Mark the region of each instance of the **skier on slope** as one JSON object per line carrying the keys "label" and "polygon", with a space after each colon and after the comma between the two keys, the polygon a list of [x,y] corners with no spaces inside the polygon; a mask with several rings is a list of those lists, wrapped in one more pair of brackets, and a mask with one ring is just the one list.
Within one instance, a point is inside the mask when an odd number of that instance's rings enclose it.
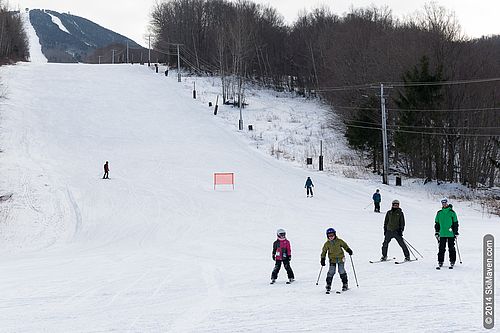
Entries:
{"label": "skier on slope", "polygon": [[312,198],[313,196],[313,192],[312,187],[314,187],[313,183],[310,177],[307,177],[307,179],[305,185],[307,196],[308,197],[309,197],[309,193]]}
{"label": "skier on slope", "polygon": [[376,191],[373,195],[372,197],[374,204],[374,212],[379,212],[380,214],[380,208],[381,196],[379,190],[380,189],[376,189]]}
{"label": "skier on slope", "polygon": [[103,179],[109,179],[109,165],[107,160],[104,165],[104,172]]}
{"label": "skier on slope", "polygon": [[438,267],[442,267],[444,260],[444,256],[446,248],[446,244],[448,244],[448,250],[449,254],[450,266],[453,267],[455,263],[456,259],[455,239],[459,235],[458,230],[458,219],[452,205],[448,203],[448,199],[446,198],[441,199],[442,209],[437,212],[435,219],[435,236],[439,243],[438,262]]}
{"label": "skier on slope", "polygon": [[328,293],[331,289],[331,285],[336,271],[336,267],[338,264],[338,271],[343,285],[342,290],[344,291],[348,289],[348,279],[346,271],[344,266],[345,258],[343,248],[351,256],[353,252],[346,243],[346,242],[339,238],[337,238],[335,229],[331,228],[326,229],[327,240],[323,246],[321,254],[321,261],[320,259],[321,266],[326,266],[326,255],[328,251],[329,264],[329,268],[326,279],[326,289]]}
{"label": "skier on slope", "polygon": [[290,265],[291,257],[291,247],[290,243],[286,238],[286,231],[281,228],[277,230],[277,240],[273,243],[272,258],[275,262],[275,266],[272,272],[271,277],[271,284],[274,284],[278,276],[282,262],[285,268],[289,281],[286,283],[290,283],[294,281],[294,274],[292,269]]}
{"label": "skier on slope", "polygon": [[405,222],[404,215],[399,205],[399,200],[393,200],[391,210],[387,211],[384,222],[384,239],[382,247],[382,254],[381,261],[386,261],[387,259],[388,246],[393,237],[395,238],[402,249],[405,257],[405,261],[410,261],[410,256],[408,248],[405,243],[403,237],[403,233],[405,226]]}

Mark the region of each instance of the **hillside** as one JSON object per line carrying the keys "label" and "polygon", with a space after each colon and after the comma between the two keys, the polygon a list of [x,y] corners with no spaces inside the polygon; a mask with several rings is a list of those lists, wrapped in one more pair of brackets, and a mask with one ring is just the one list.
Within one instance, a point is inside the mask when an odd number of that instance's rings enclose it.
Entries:
{"label": "hillside", "polygon": [[68,63],[83,62],[97,50],[115,44],[125,45],[128,43],[130,48],[141,48],[138,44],[128,38],[101,26],[87,19],[67,13],[60,13],[50,10],[33,9],[29,11],[29,15],[30,21],[35,30],[41,44],[43,53],[49,62]]}
{"label": "hillside", "polygon": [[[382,186],[382,210],[387,210],[392,199],[399,198],[407,218],[405,237],[425,257],[404,265],[367,263],[380,256],[383,216],[366,209],[378,181],[358,180],[312,171],[272,157],[266,152],[251,146],[246,138],[213,114],[206,104],[191,98],[191,91],[178,84],[175,76],[158,75],[143,65],[93,65],[21,64],[0,69],[9,93],[9,101],[2,106],[0,188],[13,196],[0,204],[1,263],[0,289],[5,304],[0,324],[5,331],[27,332],[38,331],[228,332],[297,331],[328,332],[334,326],[348,332],[426,331],[430,332],[481,331],[482,238],[485,233],[499,234],[498,218],[486,216],[462,202],[453,202],[461,223],[459,243],[463,263],[453,271],[435,271],[436,243],[433,230],[434,216],[440,203],[418,188]],[[316,287],[320,252],[328,226],[336,228],[339,236],[351,246],[359,285],[357,289],[350,259],[346,264],[351,290],[343,295],[325,295],[323,291],[325,272]],[[291,286],[285,285],[282,271],[277,285],[268,285],[272,266],[271,249],[277,227],[284,227],[292,244],[292,264],[297,281]],[[236,188],[213,189],[213,171],[235,172]],[[307,176],[312,176],[316,191],[314,199],[306,199],[303,185]],[[102,163],[110,161],[110,180],[102,180]],[[401,259],[401,251],[393,240],[388,254]],[[442,308],[452,314],[443,325]],[[221,106],[220,113],[236,112],[228,106]],[[334,288],[341,285],[335,276]]]}

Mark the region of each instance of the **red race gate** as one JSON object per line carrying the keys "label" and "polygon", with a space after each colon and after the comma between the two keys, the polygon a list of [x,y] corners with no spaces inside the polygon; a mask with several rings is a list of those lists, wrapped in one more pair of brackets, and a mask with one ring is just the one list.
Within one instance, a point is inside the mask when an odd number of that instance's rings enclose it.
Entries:
{"label": "red race gate", "polygon": [[216,185],[232,185],[234,191],[234,173],[214,173],[214,190],[216,189]]}

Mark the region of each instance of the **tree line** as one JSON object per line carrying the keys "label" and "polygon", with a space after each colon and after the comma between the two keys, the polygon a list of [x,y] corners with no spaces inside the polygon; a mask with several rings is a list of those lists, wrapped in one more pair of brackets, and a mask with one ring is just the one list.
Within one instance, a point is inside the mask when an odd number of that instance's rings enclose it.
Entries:
{"label": "tree line", "polygon": [[158,3],[151,12],[151,27],[154,34],[155,48],[171,55],[168,61],[175,65],[177,43],[181,51],[181,65],[197,72],[221,76],[223,89],[222,96],[224,102],[244,99],[245,83],[254,82],[308,96],[317,96],[331,105],[332,114],[340,115],[346,124],[346,134],[351,144],[370,157],[373,170],[378,173],[382,165],[380,83],[386,83],[385,97],[387,110],[390,160],[394,169],[410,176],[445,181],[455,181],[475,187],[481,185],[492,186],[498,183],[500,158],[500,80],[480,81],[476,79],[500,78],[500,35],[473,39],[464,36],[454,13],[434,4],[427,5],[417,14],[404,19],[395,18],[388,7],[353,8],[341,17],[324,6],[300,15],[294,23],[286,25],[283,18],[274,8],[244,0],[233,2],[222,0],[171,0]]}
{"label": "tree line", "polygon": [[29,44],[27,36],[24,30],[23,23],[19,12],[9,10],[5,4],[0,0],[0,62],[4,64],[17,61],[27,61],[29,57]]}

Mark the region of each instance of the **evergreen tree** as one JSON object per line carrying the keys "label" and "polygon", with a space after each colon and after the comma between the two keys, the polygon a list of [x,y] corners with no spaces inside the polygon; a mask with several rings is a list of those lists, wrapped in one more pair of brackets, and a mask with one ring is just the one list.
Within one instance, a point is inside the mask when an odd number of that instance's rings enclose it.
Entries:
{"label": "evergreen tree", "polygon": [[443,133],[447,122],[441,112],[422,112],[422,110],[437,110],[442,106],[443,100],[442,85],[419,85],[414,83],[430,83],[443,81],[442,67],[438,66],[435,73],[431,73],[428,57],[424,56],[420,59],[419,64],[411,70],[406,72],[402,78],[407,85],[398,95],[395,102],[399,109],[395,121],[397,129],[394,138],[396,149],[407,159],[411,174],[431,178],[442,178],[445,172],[444,168],[445,164],[443,153],[446,142],[444,136],[431,134],[438,132]]}
{"label": "evergreen tree", "polygon": [[369,151],[372,157],[372,164],[374,172],[380,172],[380,167],[382,138],[381,131],[379,101],[376,97],[372,96],[363,104],[360,107],[355,113],[354,119],[347,123],[347,127],[346,136],[350,145],[354,148],[365,151]]}

